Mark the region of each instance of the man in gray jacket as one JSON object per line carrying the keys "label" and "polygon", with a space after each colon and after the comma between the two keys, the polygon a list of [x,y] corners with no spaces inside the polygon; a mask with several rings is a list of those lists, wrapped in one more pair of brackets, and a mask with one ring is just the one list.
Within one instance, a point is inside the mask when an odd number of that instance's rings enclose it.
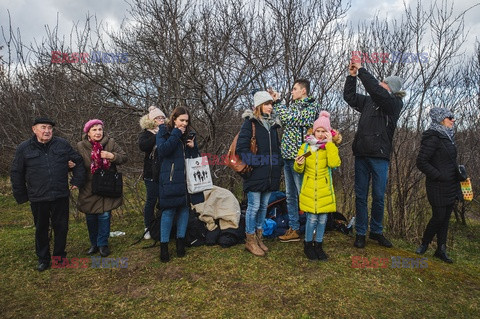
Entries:
{"label": "man in gray jacket", "polygon": [[35,238],[36,252],[38,259],[37,271],[43,271],[50,267],[51,258],[49,244],[49,228],[50,220],[55,235],[53,252],[54,256],[66,257],[65,247],[68,229],[69,209],[69,189],[68,182],[69,160],[73,170],[73,177],[71,181],[71,189],[83,186],[85,178],[85,170],[82,157],[77,153],[65,139],[53,136],[54,121],[47,118],[37,118],[34,122],[32,128],[34,136],[23,142],[17,147],[11,170],[11,179],[13,194],[16,200],[20,204],[30,201],[31,208],[36,229]]}

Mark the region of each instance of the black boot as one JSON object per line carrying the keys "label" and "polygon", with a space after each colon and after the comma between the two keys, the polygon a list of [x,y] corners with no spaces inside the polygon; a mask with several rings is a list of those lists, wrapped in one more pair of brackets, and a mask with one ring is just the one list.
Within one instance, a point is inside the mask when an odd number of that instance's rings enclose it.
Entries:
{"label": "black boot", "polygon": [[102,257],[106,257],[110,255],[111,252],[108,246],[100,246],[99,249],[100,254]]}
{"label": "black boot", "polygon": [[37,270],[40,272],[42,272],[51,267],[50,262],[39,262],[37,266]]}
{"label": "black boot", "polygon": [[370,233],[369,236],[370,239],[378,241],[379,245],[389,248],[393,247],[392,243],[387,239],[385,238],[383,234]]}
{"label": "black boot", "polygon": [[169,262],[170,258],[168,250],[168,242],[166,243],[161,243],[160,248],[160,258],[161,262]]}
{"label": "black boot", "polygon": [[87,252],[87,255],[91,255],[96,254],[99,250],[100,249],[96,246],[94,246],[92,245]]}
{"label": "black boot", "polygon": [[328,258],[328,256],[323,249],[323,242],[315,242],[314,249],[315,247],[315,252],[318,258],[318,260],[322,261],[326,261]]}
{"label": "black boot", "polygon": [[441,244],[437,249],[434,254],[433,256],[440,259],[445,262],[448,263],[453,263],[453,260],[449,258],[449,257],[446,253],[446,246],[445,244]]}
{"label": "black boot", "polygon": [[422,255],[426,252],[428,248],[428,244],[423,244],[423,243],[417,248],[416,253],[417,254]]}
{"label": "black boot", "polygon": [[177,238],[176,243],[176,251],[177,257],[181,257],[180,258],[185,256],[185,238]]}
{"label": "black boot", "polygon": [[315,252],[314,246],[313,245],[313,241],[308,242],[304,241],[304,252],[306,256],[309,260],[317,260],[318,258]]}
{"label": "black boot", "polygon": [[354,246],[358,248],[364,248],[365,246],[365,237],[367,236],[363,235],[356,235],[356,240],[355,238]]}

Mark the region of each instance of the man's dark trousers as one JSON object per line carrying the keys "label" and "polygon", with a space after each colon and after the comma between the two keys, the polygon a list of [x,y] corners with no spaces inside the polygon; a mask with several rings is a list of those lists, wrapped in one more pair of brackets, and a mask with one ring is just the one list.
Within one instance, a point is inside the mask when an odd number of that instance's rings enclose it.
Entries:
{"label": "man's dark trousers", "polygon": [[35,236],[36,255],[37,254],[39,263],[49,263],[51,260],[49,245],[49,231],[50,219],[54,235],[54,244],[53,255],[56,256],[66,257],[66,252],[65,252],[68,229],[69,211],[69,196],[51,201],[38,202],[30,203],[36,229]]}

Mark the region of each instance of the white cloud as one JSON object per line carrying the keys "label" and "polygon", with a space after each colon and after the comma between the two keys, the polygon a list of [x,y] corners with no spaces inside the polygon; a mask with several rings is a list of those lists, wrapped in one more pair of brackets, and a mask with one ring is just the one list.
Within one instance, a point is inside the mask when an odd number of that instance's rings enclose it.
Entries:
{"label": "white cloud", "polygon": [[[399,19],[404,12],[404,7],[403,0],[381,0],[377,1],[361,0],[352,0],[351,8],[348,13],[347,20],[351,22],[355,25],[359,22],[369,20],[378,14],[380,18],[395,19]],[[470,8],[474,7],[465,14],[464,18],[465,26],[465,30],[468,34],[467,41],[465,45],[465,50],[468,52],[472,52],[475,41],[480,40],[478,30],[480,30],[480,21],[478,18],[480,15],[480,0],[457,0],[455,1],[447,1],[448,9],[453,3],[454,15],[455,17]],[[421,4],[423,8],[429,8],[433,0],[421,0]],[[415,8],[417,4],[417,0],[405,0],[406,5]],[[438,0],[437,3],[438,3],[442,0]]]}
{"label": "white cloud", "polygon": [[[37,42],[46,37],[46,24],[51,30],[57,25],[57,14],[58,18],[59,35],[64,35],[68,38],[74,24],[80,22],[81,26],[87,15],[95,15],[97,20],[107,24],[109,28],[114,29],[119,28],[129,6],[125,1],[105,0],[65,1],[55,0],[40,0],[36,1],[14,0],[0,0],[0,24],[4,32],[8,32],[9,25],[8,12],[10,13],[11,23],[14,30],[19,29],[22,37],[22,41],[26,46],[37,39]],[[4,42],[3,36],[0,38],[0,46]]]}

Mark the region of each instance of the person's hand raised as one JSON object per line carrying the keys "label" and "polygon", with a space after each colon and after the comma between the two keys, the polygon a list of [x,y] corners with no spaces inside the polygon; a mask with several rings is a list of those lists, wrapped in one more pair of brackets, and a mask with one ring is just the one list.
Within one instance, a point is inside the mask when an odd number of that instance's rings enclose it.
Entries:
{"label": "person's hand raised", "polygon": [[194,146],[194,141],[195,137],[191,139],[188,139],[186,143],[186,144],[189,148],[193,148]]}
{"label": "person's hand raised", "polygon": [[362,67],[360,63],[350,63],[349,66],[348,71],[349,69],[349,74],[352,76],[356,76],[358,74],[358,70]]}
{"label": "person's hand raised", "polygon": [[182,134],[185,133],[186,129],[186,126],[174,126],[177,128],[180,130],[181,130]]}
{"label": "person's hand raised", "polygon": [[267,88],[267,91],[271,96],[273,100],[273,101],[277,101],[277,100],[281,99],[281,94],[273,89],[273,88],[269,87],[271,88]]}
{"label": "person's hand raised", "polygon": [[332,133],[329,131],[328,130],[325,134],[327,142],[332,142],[332,137],[333,139]]}

